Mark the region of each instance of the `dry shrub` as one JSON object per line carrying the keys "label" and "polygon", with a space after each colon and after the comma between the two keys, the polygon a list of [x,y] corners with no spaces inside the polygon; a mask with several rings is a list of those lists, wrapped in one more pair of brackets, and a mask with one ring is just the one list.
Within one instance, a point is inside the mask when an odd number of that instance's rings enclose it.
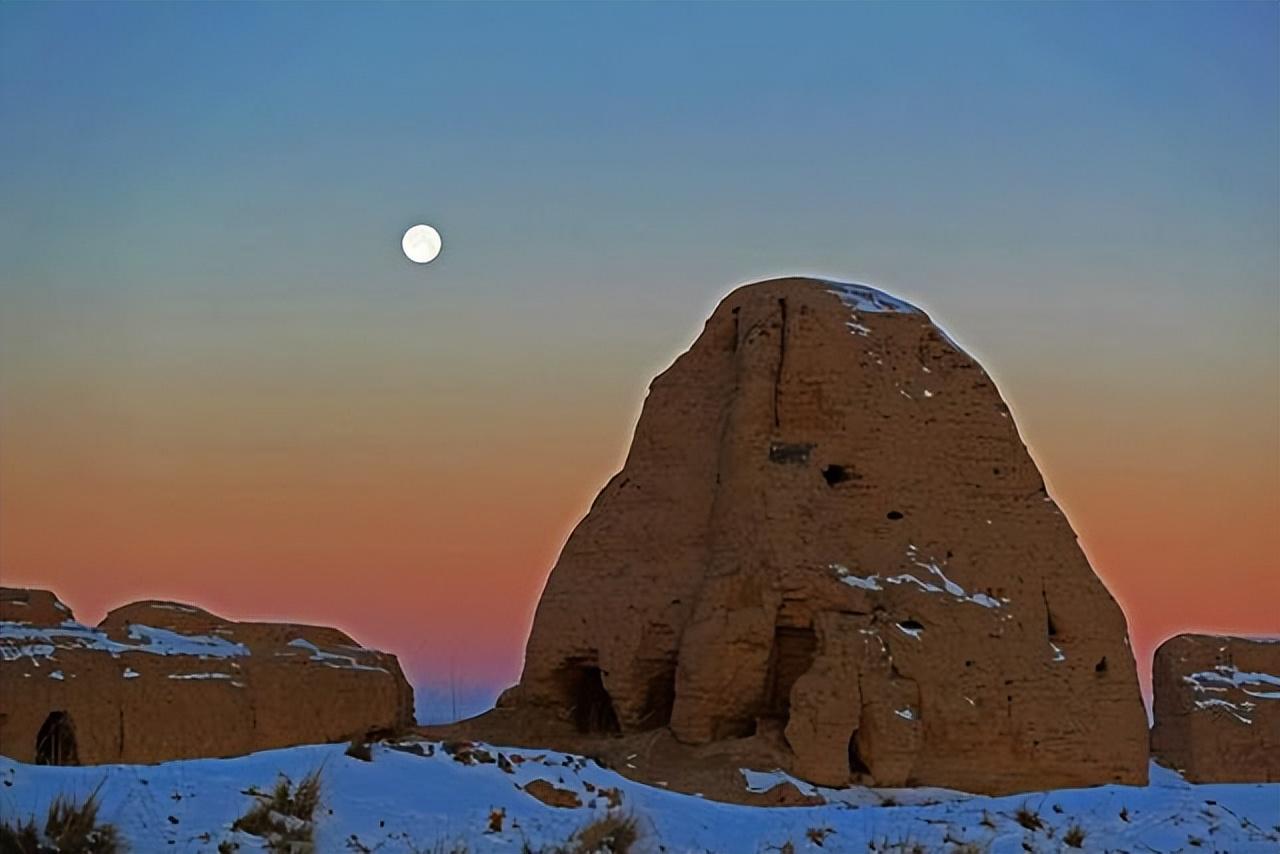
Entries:
{"label": "dry shrub", "polygon": [[1020,806],[1015,816],[1016,821],[1027,830],[1036,831],[1043,829],[1044,825],[1039,813],[1030,809],[1026,804]]}
{"label": "dry shrub", "polygon": [[810,842],[818,847],[823,847],[828,835],[834,833],[833,828],[827,827],[813,827],[806,830],[806,836]]}
{"label": "dry shrub", "polygon": [[597,854],[604,851],[610,854],[629,854],[639,837],[638,822],[634,816],[617,813],[610,813],[592,821],[577,832],[573,839],[572,854]]}
{"label": "dry shrub", "polygon": [[1082,848],[1086,834],[1082,827],[1078,824],[1073,824],[1066,832],[1063,837],[1063,842],[1067,845],[1074,848]]}
{"label": "dry shrub", "polygon": [[0,821],[0,854],[42,854],[51,850],[63,854],[118,854],[124,849],[114,824],[98,822],[99,800],[97,789],[82,802],[61,794],[54,798],[48,810],[42,835],[33,817],[26,820]]}
{"label": "dry shrub", "polygon": [[321,770],[316,769],[305,776],[295,787],[287,777],[281,776],[268,794],[250,790],[257,802],[231,826],[233,831],[240,831],[264,839],[272,851],[289,851],[312,842],[313,816],[319,805],[321,792]]}
{"label": "dry shrub", "polygon": [[595,819],[582,827],[563,845],[542,846],[534,849],[526,838],[520,854],[589,854],[630,854],[640,835],[636,817],[612,811]]}

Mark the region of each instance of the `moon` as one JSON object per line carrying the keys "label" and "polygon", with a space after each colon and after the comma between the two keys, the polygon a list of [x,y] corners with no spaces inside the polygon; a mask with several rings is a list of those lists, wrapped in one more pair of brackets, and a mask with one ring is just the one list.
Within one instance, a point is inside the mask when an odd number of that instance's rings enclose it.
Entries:
{"label": "moon", "polygon": [[409,228],[405,233],[402,239],[402,248],[407,258],[411,261],[418,264],[425,264],[430,262],[438,256],[442,247],[442,239],[438,231],[430,225],[418,224]]}

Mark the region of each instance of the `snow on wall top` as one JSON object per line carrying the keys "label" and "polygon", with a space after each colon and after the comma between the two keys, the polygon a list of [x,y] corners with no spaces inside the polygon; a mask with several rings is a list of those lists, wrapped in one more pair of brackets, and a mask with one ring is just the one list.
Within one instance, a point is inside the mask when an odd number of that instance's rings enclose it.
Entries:
{"label": "snow on wall top", "polygon": [[836,294],[851,310],[864,312],[887,313],[924,314],[921,310],[905,301],[870,286],[858,283],[847,283],[824,279],[819,279],[831,292]]}
{"label": "snow on wall top", "polygon": [[[309,659],[322,662],[327,666],[348,669],[383,672],[387,673],[386,669],[378,666],[365,665],[358,662],[354,656],[337,654],[322,650],[314,644],[302,638],[297,638],[287,643],[289,647],[300,649],[310,653]],[[285,655],[279,652],[275,655]]]}
{"label": "snow on wall top", "polygon": [[[832,293],[839,297],[854,315],[856,322],[858,313],[901,314],[927,316],[923,310],[906,301],[871,286],[859,283],[849,283],[826,279],[816,279]],[[966,352],[945,329],[934,322],[933,326],[950,345],[960,352]],[[872,331],[860,322],[850,323],[851,330],[858,334],[865,336]]]}
{"label": "snow on wall top", "polygon": [[58,649],[86,649],[106,652],[116,658],[123,653],[146,653],[160,655],[182,655],[203,658],[229,658],[248,655],[250,651],[245,645],[220,638],[204,635],[188,635],[140,624],[131,624],[128,629],[128,637],[137,643],[115,641],[101,629],[89,627],[68,619],[56,628],[43,628],[17,622],[0,622],[0,658],[8,662],[23,658],[52,658]]}

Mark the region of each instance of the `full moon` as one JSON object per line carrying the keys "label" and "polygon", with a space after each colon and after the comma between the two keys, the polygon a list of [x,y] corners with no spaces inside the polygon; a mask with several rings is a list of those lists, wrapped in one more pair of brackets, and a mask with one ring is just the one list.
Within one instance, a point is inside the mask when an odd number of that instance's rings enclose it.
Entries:
{"label": "full moon", "polygon": [[404,253],[409,260],[419,264],[429,263],[437,257],[442,247],[442,240],[438,231],[430,225],[418,224],[409,228],[405,233],[402,240],[402,246]]}

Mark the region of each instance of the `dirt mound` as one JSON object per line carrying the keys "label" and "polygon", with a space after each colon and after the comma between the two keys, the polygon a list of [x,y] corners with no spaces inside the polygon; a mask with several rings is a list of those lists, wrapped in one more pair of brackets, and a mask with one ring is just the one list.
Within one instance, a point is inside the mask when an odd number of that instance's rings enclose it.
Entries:
{"label": "dirt mound", "polygon": [[871,288],[807,279],[779,279],[739,288],[720,303],[691,349],[652,383],[624,468],[606,485],[566,544],[538,605],[521,681],[477,727],[488,737],[573,747],[605,737],[668,729],[688,749],[752,739],[779,753],[783,769],[817,784],[932,785],[989,793],[1146,780],[1147,733],[1124,616],[1091,568],[1018,435],[1006,404],[985,372],[919,309]]}

